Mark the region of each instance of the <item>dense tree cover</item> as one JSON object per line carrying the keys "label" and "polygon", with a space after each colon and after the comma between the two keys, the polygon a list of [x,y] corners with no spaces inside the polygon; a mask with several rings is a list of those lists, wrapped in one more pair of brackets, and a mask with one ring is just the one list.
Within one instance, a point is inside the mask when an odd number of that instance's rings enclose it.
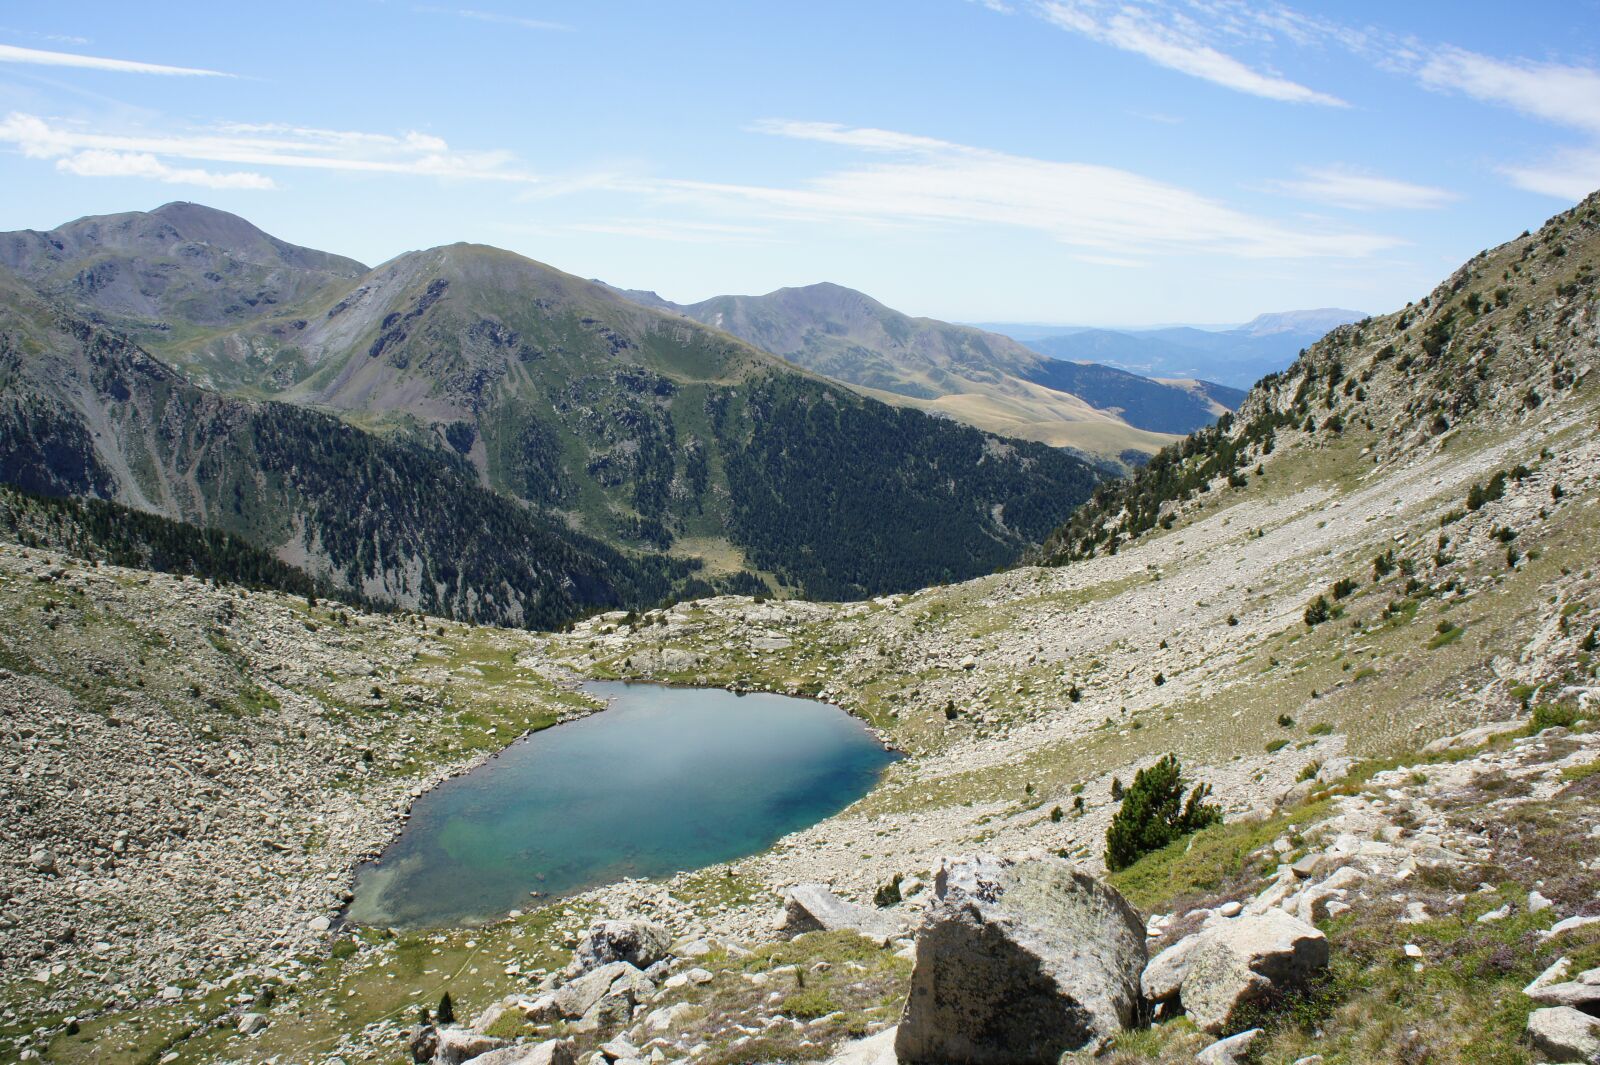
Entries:
{"label": "dense tree cover", "polygon": [[212,528],[201,528],[98,499],[81,500],[36,495],[0,484],[0,534],[24,546],[42,548],[123,567],[147,569],[302,595],[332,598],[360,604],[360,597],[315,579],[231,533]]}
{"label": "dense tree cover", "polygon": [[714,430],[724,453],[731,498],[731,534],[753,563],[814,598],[853,598],[968,578],[1013,563],[1024,546],[1037,542],[1086,495],[1103,474],[1067,452],[1040,444],[1006,441],[914,411],[867,403],[803,377],[771,375],[740,389],[713,393],[710,402]]}
{"label": "dense tree cover", "polygon": [[1148,768],[1138,771],[1132,783],[1122,795],[1120,808],[1113,816],[1107,832],[1105,862],[1112,873],[1126,868],[1146,854],[1159,850],[1178,839],[1222,820],[1220,808],[1204,801],[1210,794],[1210,785],[1199,784],[1185,797],[1186,785],[1179,761],[1170,753]]}

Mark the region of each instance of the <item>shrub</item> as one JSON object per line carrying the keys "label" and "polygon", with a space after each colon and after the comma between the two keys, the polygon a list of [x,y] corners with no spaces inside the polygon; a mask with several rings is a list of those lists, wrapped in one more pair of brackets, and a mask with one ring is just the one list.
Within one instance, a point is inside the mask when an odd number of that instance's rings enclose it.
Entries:
{"label": "shrub", "polygon": [[1325,597],[1320,594],[1308,605],[1304,613],[1305,624],[1310,628],[1329,620],[1331,613],[1329,605]]}
{"label": "shrub", "polygon": [[1160,849],[1177,839],[1221,821],[1221,811],[1217,806],[1204,802],[1211,790],[1209,784],[1198,784],[1185,796],[1186,786],[1178,759],[1169,753],[1152,766],[1137,773],[1107,831],[1105,860],[1108,869],[1114,872],[1128,867],[1144,855]]}
{"label": "shrub", "polygon": [[1530,734],[1535,734],[1545,729],[1555,727],[1570,727],[1578,720],[1579,714],[1574,706],[1555,703],[1540,703],[1533,708],[1530,724]]}
{"label": "shrub", "polygon": [[1268,742],[1265,746],[1266,753],[1271,754],[1276,753],[1289,745],[1290,740],[1281,738]]}
{"label": "shrub", "polygon": [[1293,717],[1287,714],[1282,714],[1277,717],[1277,722],[1280,727],[1287,728],[1292,728],[1295,723]]}
{"label": "shrub", "polygon": [[1062,821],[1064,817],[1064,812],[1061,806],[1057,805],[1050,812],[1050,819],[1052,823],[1058,823]]}
{"label": "shrub", "polygon": [[1332,597],[1337,601],[1347,597],[1355,591],[1359,584],[1355,579],[1347,577],[1338,580],[1331,588]]}

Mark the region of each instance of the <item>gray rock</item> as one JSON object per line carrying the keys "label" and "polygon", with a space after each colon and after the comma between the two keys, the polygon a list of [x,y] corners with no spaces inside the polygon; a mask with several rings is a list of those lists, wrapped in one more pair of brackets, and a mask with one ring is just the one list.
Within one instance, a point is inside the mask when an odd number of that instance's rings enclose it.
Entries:
{"label": "gray rock", "polygon": [[666,957],[672,940],[667,930],[658,925],[642,921],[601,921],[590,927],[578,945],[568,969],[569,976],[577,976],[613,962],[626,962],[639,969],[646,969]]}
{"label": "gray rock", "polygon": [[823,884],[802,884],[789,889],[785,894],[784,913],[778,929],[785,935],[792,936],[819,930],[828,931],[849,930],[884,943],[905,933],[906,922],[898,915],[842,900]]}
{"label": "gray rock", "polygon": [[1319,930],[1278,909],[1257,915],[1248,914],[1203,930],[1194,937],[1199,941],[1188,956],[1179,994],[1185,1009],[1196,1024],[1214,1035],[1227,1031],[1241,1006],[1260,1001],[1271,994],[1303,986],[1309,977],[1328,966],[1329,954],[1327,940]]}
{"label": "gray rock", "polygon": [[241,1015],[237,1023],[237,1030],[240,1034],[248,1036],[265,1029],[268,1025],[268,1020],[262,1013],[248,1012]]}
{"label": "gray rock", "polygon": [[1188,966],[1188,958],[1200,941],[1199,935],[1192,935],[1179,940],[1149,961],[1141,976],[1141,991],[1145,998],[1153,1003],[1166,1002],[1178,997]]}
{"label": "gray rock", "polygon": [[1538,979],[1524,991],[1528,998],[1543,1006],[1570,1006],[1594,1014],[1600,1007],[1600,969],[1591,969],[1581,974],[1572,981],[1540,983]]}
{"label": "gray rock", "polygon": [[551,1039],[535,1044],[520,1044],[500,1048],[471,1059],[472,1065],[576,1065],[577,1059],[574,1043],[567,1039]]}
{"label": "gray rock", "polygon": [[31,868],[37,873],[47,875],[55,875],[58,871],[57,860],[51,851],[41,848],[32,852],[28,860]]}
{"label": "gray rock", "polygon": [[827,1065],[897,1065],[895,1043],[898,1027],[890,1027],[879,1033],[862,1039],[850,1041],[841,1045],[833,1057],[828,1060]]}
{"label": "gray rock", "polygon": [[1196,1056],[1196,1061],[1206,1065],[1238,1065],[1245,1060],[1252,1045],[1262,1033],[1262,1028],[1253,1028],[1221,1040],[1201,1050]]}
{"label": "gray rock", "polygon": [[507,1041],[460,1027],[442,1027],[437,1030],[437,1045],[432,1061],[434,1065],[457,1065],[507,1045]]}
{"label": "gray rock", "polygon": [[988,856],[948,859],[935,877],[934,897],[918,933],[911,989],[894,1044],[900,1061],[908,1063],[961,1062],[971,1065],[1053,1065],[1065,1051],[1102,1048],[1113,1035],[1136,1022],[1139,1010],[1139,978],[1147,959],[1143,921],[1117,891],[1058,858],[1039,854],[1014,861]]}
{"label": "gray rock", "polygon": [[1600,1020],[1569,1006],[1558,1006],[1535,1010],[1530,1013],[1527,1024],[1527,1035],[1534,1048],[1553,1063],[1592,1063],[1600,1061]]}

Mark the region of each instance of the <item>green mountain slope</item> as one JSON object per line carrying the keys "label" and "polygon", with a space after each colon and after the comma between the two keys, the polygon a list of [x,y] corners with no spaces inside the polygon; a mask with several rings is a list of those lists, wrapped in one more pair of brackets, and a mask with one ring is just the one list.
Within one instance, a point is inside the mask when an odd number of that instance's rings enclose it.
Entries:
{"label": "green mountain slope", "polygon": [[0,479],[33,493],[111,499],[149,512],[233,533],[318,577],[371,599],[502,624],[551,626],[594,607],[653,602],[670,593],[688,569],[680,562],[626,555],[481,487],[468,463],[413,439],[375,437],[327,415],[286,404],[231,399],[196,387],[115,332],[75,317],[0,274]]}
{"label": "green mountain slope", "polygon": [[855,290],[823,283],[756,296],[720,296],[692,305],[670,305],[652,293],[625,293],[645,305],[671,307],[687,317],[718,327],[796,364],[895,402],[937,411],[979,427],[1112,456],[1128,449],[1150,451],[1161,445],[1163,434],[1185,433],[1214,421],[1224,408],[1186,388],[1106,367],[1063,362],[1045,357],[1009,337],[976,328],[902,314]]}
{"label": "green mountain slope", "polygon": [[[546,522],[637,553],[668,550],[706,563],[708,576],[748,582],[753,572],[814,597],[856,597],[983,573],[1010,562],[1069,513],[1106,471],[1047,445],[1005,441],[947,421],[889,407],[814,377],[715,329],[633,303],[606,288],[498,249],[463,244],[415,252],[229,328],[176,327],[150,350],[194,380],[226,384],[234,393],[280,399],[299,411],[336,415],[366,447],[388,449],[438,466]],[[46,465],[54,482],[29,486],[34,490],[103,495],[140,479],[87,462]],[[185,517],[195,511],[145,493],[134,504]],[[23,441],[42,439],[42,427],[18,434]],[[286,543],[282,528],[261,542]]]}
{"label": "green mountain slope", "polygon": [[1246,486],[1266,456],[1283,447],[1307,449],[1334,442],[1356,425],[1379,435],[1366,454],[1372,465],[1403,461],[1448,447],[1462,422],[1515,424],[1533,417],[1550,394],[1572,389],[1587,375],[1593,340],[1577,343],[1600,269],[1600,200],[1593,196],[1540,229],[1475,257],[1420,302],[1398,312],[1339,327],[1309,349],[1287,370],[1264,377],[1236,413],[1162,451],[1132,477],[1103,485],[1066,525],[1051,535],[1039,558],[1056,563],[1107,553],[1156,528],[1171,528],[1198,495]]}

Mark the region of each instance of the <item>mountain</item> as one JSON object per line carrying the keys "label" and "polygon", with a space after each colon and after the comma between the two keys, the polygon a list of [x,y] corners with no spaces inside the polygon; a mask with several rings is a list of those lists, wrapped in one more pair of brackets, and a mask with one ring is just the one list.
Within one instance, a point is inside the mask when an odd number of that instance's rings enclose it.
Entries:
{"label": "mountain", "polygon": [[[186,208],[177,215],[207,221],[196,252],[161,258],[174,244],[163,212],[73,223],[75,238],[15,234],[9,244],[54,249],[43,279],[80,276],[91,262],[163,263],[164,294],[205,292],[217,264],[256,264],[282,295],[253,305],[153,297],[132,310],[122,290],[59,284],[34,297],[20,275],[0,291],[10,333],[42,332],[14,385],[5,476],[29,490],[113,498],[172,517],[221,525],[294,561],[326,534],[301,514],[344,527],[401,505],[430,531],[376,566],[370,555],[393,544],[366,545],[351,585],[374,580],[373,598],[416,596],[417,572],[448,566],[448,538],[465,530],[409,508],[425,500],[441,508],[459,486],[492,524],[518,527],[501,539],[508,558],[524,551],[532,567],[572,549],[574,596],[537,613],[506,605],[485,572],[466,575],[454,594],[489,598],[475,618],[545,620],[631,589],[666,592],[687,565],[706,565],[705,578],[749,590],[776,584],[820,598],[851,598],[960,578],[1006,565],[1050,531],[1106,473],[1100,467],[1046,445],[1007,440],[858,396],[711,328],[638,305],[605,288],[502,250],[463,244],[410,253],[352,277],[334,276],[320,258],[296,281],[293,250],[240,221]],[[229,457],[202,464],[157,427],[162,417],[206,426],[203,448]],[[340,499],[333,482],[342,461],[376,463],[378,485]],[[294,495],[314,486],[279,484],[278,471],[305,475],[301,452],[319,468],[312,501]],[[229,480],[261,480],[293,497],[260,503]],[[119,364],[104,374],[88,363],[102,350],[114,350]],[[90,317],[139,332],[151,354]],[[77,308],[51,326],[50,299]],[[348,569],[343,555],[313,565]],[[612,566],[618,580],[589,589]]]}
{"label": "mountain", "polygon": [[[889,1060],[893,1025],[934,961],[1000,957],[1007,967],[940,988],[955,1031],[1015,1041],[1017,1060],[1057,1061],[1068,1037],[1044,1032],[993,989],[1062,944],[1117,961],[1131,1007],[1109,1025],[1110,1061],[1157,1064],[1248,1054],[1261,1062],[1582,1061],[1584,1052],[1528,1038],[1561,1023],[1579,1032],[1598,966],[1600,692],[1600,344],[1600,194],[1534,232],[1475,257],[1416,305],[1338,329],[1253,390],[1236,414],[1175,444],[1134,478],[1104,484],[1033,564],[861,604],[725,596],[587,618],[556,634],[490,629],[101,564],[99,538],[60,534],[15,543],[0,492],[0,771],[9,950],[0,952],[0,983],[14,992],[3,1039],[13,1059],[237,1062],[380,1061],[508,1040],[507,1057],[620,1056],[645,1037],[704,1062]],[[758,851],[652,881],[627,877],[568,897],[533,897],[477,926],[392,930],[348,921],[347,890],[400,833],[423,827],[450,791],[478,803],[509,780],[493,756],[522,736],[600,710],[575,678],[813,695],[852,715],[902,755],[861,800]],[[1178,838],[1157,822],[1153,850],[1124,868],[1107,868],[1109,826],[1137,810],[1168,755],[1222,819]],[[599,916],[661,925],[670,946],[649,986],[630,972],[600,1007],[593,949],[628,926],[585,931]],[[1212,963],[1197,994],[1198,958],[1253,951],[1275,937],[1312,945],[1292,967]],[[425,861],[456,877],[505,857],[457,830]],[[771,928],[773,911],[830,903],[826,889],[860,905],[827,907],[845,926],[805,935]],[[611,781],[644,763],[626,757],[577,787],[572,801],[612,800]],[[1111,919],[1075,920],[1082,895],[1116,901]],[[467,1027],[427,1024],[444,993]],[[950,906],[974,872],[997,889]],[[239,577],[274,568],[238,550]]]}
{"label": "mountain", "polygon": [[589,609],[656,601],[670,593],[691,567],[659,556],[629,556],[481,486],[471,465],[447,451],[402,437],[376,437],[329,415],[286,404],[232,398],[197,387],[120,334],[62,309],[0,272],[0,480],[32,493],[116,501],[140,510],[231,533],[324,581],[377,601],[500,624],[552,626]]}
{"label": "mountain", "polygon": [[832,283],[777,290],[764,296],[720,296],[691,305],[670,305],[652,293],[625,295],[724,330],[789,361],[892,402],[938,412],[985,429],[1111,456],[1131,450],[1148,452],[1162,443],[1158,434],[1180,434],[1210,423],[1224,410],[1212,397],[1106,367],[1079,367],[1046,358],[1004,335],[900,313],[859,292]]}
{"label": "mountain", "polygon": [[1057,359],[1101,362],[1158,379],[1204,379],[1237,389],[1247,388],[1262,376],[1283,369],[1304,349],[1336,327],[1366,318],[1361,312],[1332,308],[1262,314],[1243,326],[1226,329],[1175,326],[1144,330],[1121,330],[1075,327],[997,324],[990,327],[1017,338],[1033,350]]}

